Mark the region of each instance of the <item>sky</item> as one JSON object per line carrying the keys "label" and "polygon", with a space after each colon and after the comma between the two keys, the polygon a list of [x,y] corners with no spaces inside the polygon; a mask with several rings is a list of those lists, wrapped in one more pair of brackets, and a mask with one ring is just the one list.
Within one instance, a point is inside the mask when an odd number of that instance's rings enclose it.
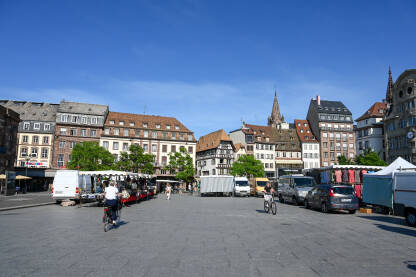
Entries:
{"label": "sky", "polygon": [[228,132],[240,128],[242,122],[265,125],[272,109],[274,94],[276,90],[281,111],[287,121],[306,118],[310,100],[320,94],[322,99],[342,101],[353,113],[353,118],[358,118],[375,102],[385,98],[389,65],[395,81],[404,70],[416,68],[416,44],[415,21],[416,1],[265,1],[200,0],[172,1],[106,1],[102,0],[40,1],[0,0],[0,99],[49,102],[58,103],[62,100],[109,105],[111,111],[168,116],[174,116],[195,133],[196,138],[221,128]]}

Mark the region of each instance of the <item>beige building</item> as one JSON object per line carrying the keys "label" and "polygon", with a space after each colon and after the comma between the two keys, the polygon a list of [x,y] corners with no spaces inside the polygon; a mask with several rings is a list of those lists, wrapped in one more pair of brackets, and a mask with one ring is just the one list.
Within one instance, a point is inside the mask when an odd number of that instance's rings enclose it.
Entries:
{"label": "beige building", "polygon": [[191,131],[175,118],[158,116],[123,113],[115,112],[109,112],[104,125],[104,130],[101,135],[100,140],[100,146],[102,146],[115,156],[117,160],[123,151],[127,152],[131,144],[135,144],[139,145],[143,148],[145,153],[154,154],[155,175],[171,175],[163,169],[169,162],[169,154],[180,150],[180,148],[185,148],[195,163],[196,140],[192,131]]}

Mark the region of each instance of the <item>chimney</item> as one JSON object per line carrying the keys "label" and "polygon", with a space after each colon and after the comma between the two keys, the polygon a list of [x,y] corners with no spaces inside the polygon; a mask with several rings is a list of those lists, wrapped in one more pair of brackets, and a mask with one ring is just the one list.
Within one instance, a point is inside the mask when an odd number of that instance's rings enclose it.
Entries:
{"label": "chimney", "polygon": [[320,95],[317,95],[316,99],[318,107],[319,106],[321,105],[321,100]]}

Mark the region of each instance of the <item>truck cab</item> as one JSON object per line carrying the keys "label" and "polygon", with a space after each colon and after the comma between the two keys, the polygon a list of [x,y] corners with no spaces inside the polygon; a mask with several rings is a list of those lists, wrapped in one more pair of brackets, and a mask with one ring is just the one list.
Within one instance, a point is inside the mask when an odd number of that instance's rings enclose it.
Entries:
{"label": "truck cab", "polygon": [[264,188],[269,180],[268,178],[252,178],[251,180],[250,178],[250,183],[251,195],[256,196],[263,196],[264,194]]}
{"label": "truck cab", "polygon": [[395,173],[394,184],[394,206],[395,214],[400,216],[404,216],[408,225],[415,227],[416,225],[416,171],[412,170],[413,171],[407,170],[409,171],[399,171]]}
{"label": "truck cab", "polygon": [[250,187],[248,179],[245,177],[235,177],[234,194],[236,196],[250,196]]}

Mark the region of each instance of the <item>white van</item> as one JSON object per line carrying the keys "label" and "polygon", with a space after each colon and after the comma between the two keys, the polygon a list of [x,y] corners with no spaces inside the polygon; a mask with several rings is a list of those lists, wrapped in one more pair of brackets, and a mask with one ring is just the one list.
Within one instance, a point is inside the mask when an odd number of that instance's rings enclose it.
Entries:
{"label": "white van", "polygon": [[52,196],[54,200],[59,201],[69,199],[77,200],[80,198],[80,194],[83,193],[90,192],[92,186],[91,179],[91,175],[80,175],[78,170],[57,170],[54,178],[53,185],[53,191]]}
{"label": "white van", "polygon": [[394,178],[394,200],[395,214],[399,215],[404,216],[409,226],[416,226],[416,171],[396,171]]}
{"label": "white van", "polygon": [[245,177],[235,177],[234,195],[237,196],[250,196],[250,186],[247,178]]}

